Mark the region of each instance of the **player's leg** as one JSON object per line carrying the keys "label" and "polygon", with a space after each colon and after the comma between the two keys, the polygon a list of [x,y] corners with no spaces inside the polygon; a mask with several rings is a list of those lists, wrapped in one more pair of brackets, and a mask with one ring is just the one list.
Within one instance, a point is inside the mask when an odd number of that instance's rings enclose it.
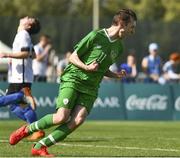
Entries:
{"label": "player's leg", "polygon": [[[35,110],[35,103],[33,98],[31,94],[31,83],[13,83],[9,85],[7,93],[9,95],[14,94],[19,92],[23,93],[23,97],[19,100],[18,101],[17,99],[18,103],[10,105],[10,111],[14,114],[19,118],[25,121],[30,124],[38,120],[37,119],[37,118]],[[34,139],[29,138],[32,140],[36,140],[40,138],[44,137],[45,133],[42,131],[41,131],[34,133],[33,138]],[[30,104],[31,102],[33,105]],[[32,109],[33,106],[34,109]],[[29,104],[27,104],[28,102]]]}
{"label": "player's leg", "polygon": [[[27,123],[31,124],[32,123],[36,121],[37,121],[37,117],[36,113],[29,104],[28,106],[23,109],[23,113]],[[34,132],[30,137],[26,138],[30,141],[36,141],[36,140],[44,137],[45,136],[45,132],[42,130],[38,130],[40,131]]]}
{"label": "player's leg", "polygon": [[26,122],[29,123],[29,124],[34,122],[37,121],[37,118],[35,110],[36,108],[36,104],[34,99],[31,93],[31,83],[24,83],[20,85],[20,87],[23,92],[25,96],[25,99],[21,100],[20,105],[21,106],[23,110],[24,116],[26,118]]}
{"label": "player's leg", "polygon": [[30,124],[31,123],[35,122],[37,119],[37,118],[36,114],[34,110],[33,111],[30,105],[29,105],[23,108],[18,104],[11,104],[10,107],[10,111],[14,114],[19,118],[25,121]]}
{"label": "player's leg", "polygon": [[57,111],[57,112],[53,114],[49,114],[34,123],[29,125],[28,128],[29,132],[32,133],[40,129],[45,129],[50,127],[54,125],[58,125],[63,123],[67,121],[69,118],[71,110],[73,107],[74,106],[77,95],[77,91],[71,88],[63,88],[59,94],[58,98],[57,99],[56,105],[58,110]]}
{"label": "player's leg", "polygon": [[60,141],[62,141],[74,130],[83,123],[85,119],[88,114],[88,113],[85,107],[80,106],[76,106],[72,113],[72,115],[70,121],[67,122],[69,123],[66,123],[57,127],[53,132],[46,137],[44,138],[34,145],[31,151],[32,155],[37,156],[47,156],[52,155],[48,153],[47,148],[55,144]]}
{"label": "player's leg", "polygon": [[10,111],[14,114],[19,118],[25,121],[26,121],[26,118],[24,117],[24,113],[22,108],[20,107],[18,103],[22,101],[24,97],[24,93],[25,92],[21,91],[21,87],[20,84],[10,83],[12,84],[9,84],[6,94],[7,95],[2,97],[0,102],[2,103],[2,101],[4,105],[10,105]]}
{"label": "player's leg", "polygon": [[[37,116],[35,112],[31,107],[32,106],[28,105],[27,106],[23,108],[18,104],[11,104],[10,107],[10,111],[14,114],[19,118],[23,120],[24,121],[25,121],[29,124],[33,123],[33,122],[37,121]],[[41,138],[45,136],[45,132],[43,131],[38,131],[34,133],[33,134],[32,136],[28,138],[28,140],[33,141],[34,141]]]}
{"label": "player's leg", "polygon": [[55,114],[61,115],[61,113],[63,117],[59,117],[58,119],[58,123],[63,123],[68,120],[65,119],[66,117],[67,119],[70,113],[70,109],[62,108],[61,108],[56,112],[58,113],[53,114],[49,114],[45,116],[39,120],[27,126],[28,125],[23,126],[15,131],[10,135],[10,137],[9,141],[11,145],[15,145],[16,144],[22,139],[40,130],[43,130],[51,127],[58,124],[57,123],[56,121],[54,124],[53,119],[53,115],[57,115]]}
{"label": "player's leg", "polygon": [[[36,107],[36,105],[33,95],[32,97],[31,88],[31,84],[29,83],[25,83],[21,85],[22,91],[24,92],[25,98],[22,102],[21,106],[23,107],[22,110],[23,108],[23,113],[27,123],[30,124],[36,121],[37,121],[37,116],[35,111]],[[38,130],[40,131],[34,132],[29,138],[28,136],[28,140],[32,141],[36,141],[36,140],[41,138],[45,136],[45,132],[42,130]],[[25,106],[23,105],[25,102]]]}
{"label": "player's leg", "polygon": [[26,122],[30,124],[36,121],[37,121],[37,116],[35,112],[32,108],[31,105],[27,105],[23,110],[24,116],[26,118]]}
{"label": "player's leg", "polygon": [[41,140],[37,143],[35,145],[32,149],[32,154],[42,156],[41,154],[42,148],[46,147],[46,151],[47,151],[47,147],[49,147],[55,144],[60,141],[64,140],[68,135],[82,124],[85,120],[92,107],[96,97],[89,96],[85,94],[80,94],[77,101],[78,104],[83,104],[83,106],[79,105],[76,106],[71,113],[71,119],[66,123],[58,127],[50,134],[46,137]]}
{"label": "player's leg", "polygon": [[93,106],[94,102],[96,99],[97,98],[95,94],[95,96],[91,96],[87,94],[83,93],[80,93],[78,99],[76,103],[79,106],[76,106],[72,112],[72,116],[70,120],[67,124],[68,128],[72,131],[74,130],[82,124],[85,120],[87,116],[90,112]]}
{"label": "player's leg", "polygon": [[31,89],[31,85],[27,84],[23,84],[25,85],[22,85],[22,90],[24,94],[24,97],[23,102],[26,103],[30,104],[30,105],[34,111],[36,109],[36,105],[33,95],[32,97]]}
{"label": "player's leg", "polygon": [[57,108],[58,108],[57,112],[53,114],[49,114],[45,116],[39,120],[33,123],[26,127],[24,127],[24,126],[12,133],[10,137],[10,144],[14,145],[18,143],[20,140],[29,135],[39,130],[45,129],[53,126],[58,124],[62,124],[68,120],[69,118],[70,113],[76,99],[76,92],[74,89],[70,88],[65,88],[61,90],[61,95],[58,96],[57,101]]}
{"label": "player's leg", "polygon": [[24,98],[24,94],[23,91],[20,91],[15,93],[4,95],[6,96],[0,96],[0,107],[6,106],[12,104],[16,103],[20,101]]}
{"label": "player's leg", "polygon": [[[8,99],[10,100],[14,99],[14,102],[11,102],[10,107],[10,111],[14,114],[21,119],[27,121],[25,122],[31,123],[37,120],[36,114],[28,104],[27,106],[27,103],[25,99],[28,94],[28,96],[31,95],[32,97],[30,87],[31,89],[31,83],[25,83],[21,84],[17,83],[11,83],[8,88],[6,98],[10,98]],[[29,115],[30,114],[32,115]]]}
{"label": "player's leg", "polygon": [[21,106],[20,108],[20,105],[16,104],[11,104],[9,107],[10,111],[16,116],[24,121],[26,121],[26,119],[24,115],[24,112]]}

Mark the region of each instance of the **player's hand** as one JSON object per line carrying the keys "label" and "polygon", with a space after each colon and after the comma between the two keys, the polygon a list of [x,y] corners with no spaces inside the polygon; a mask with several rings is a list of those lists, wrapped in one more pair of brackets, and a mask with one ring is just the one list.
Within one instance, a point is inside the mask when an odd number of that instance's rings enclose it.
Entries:
{"label": "player's hand", "polygon": [[121,70],[118,74],[118,78],[121,78],[126,77],[127,74],[125,70]]}
{"label": "player's hand", "polygon": [[90,64],[86,66],[86,71],[97,71],[98,70],[99,64],[95,61]]}

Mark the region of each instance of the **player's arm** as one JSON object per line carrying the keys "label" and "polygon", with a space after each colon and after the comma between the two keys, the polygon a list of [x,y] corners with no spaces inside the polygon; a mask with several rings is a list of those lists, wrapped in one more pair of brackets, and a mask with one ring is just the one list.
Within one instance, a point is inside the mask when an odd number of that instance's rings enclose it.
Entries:
{"label": "player's arm", "polygon": [[20,51],[22,52],[12,53],[0,53],[0,58],[13,58],[20,59],[24,59],[29,57],[34,58],[36,57],[35,53],[31,53],[31,56],[30,53],[27,51]]}
{"label": "player's arm", "polygon": [[98,63],[95,61],[91,63],[88,65],[84,64],[80,59],[76,51],[74,51],[69,58],[69,62],[71,63],[79,68],[80,68],[86,71],[96,71],[98,68]]}
{"label": "player's arm", "polygon": [[31,59],[36,58],[36,55],[33,48],[32,47],[31,41],[30,37],[25,34],[21,34],[19,35],[18,35],[21,40],[19,42],[19,47],[21,48],[18,52],[8,53],[0,53],[0,58],[11,58],[20,59],[33,58]]}
{"label": "player's arm", "polygon": [[122,70],[118,73],[113,72],[109,70],[107,71],[106,72],[104,76],[112,78],[115,78],[120,79],[126,76],[126,71],[124,70]]}

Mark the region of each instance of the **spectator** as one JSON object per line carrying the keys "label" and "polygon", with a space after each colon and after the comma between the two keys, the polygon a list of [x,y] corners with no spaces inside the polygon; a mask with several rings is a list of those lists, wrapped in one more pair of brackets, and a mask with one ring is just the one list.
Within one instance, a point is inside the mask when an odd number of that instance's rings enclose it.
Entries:
{"label": "spectator", "polygon": [[135,79],[137,75],[136,60],[134,53],[130,53],[127,57],[127,63],[124,63],[120,65],[120,70],[124,70],[123,69],[125,70],[127,74],[125,75],[127,75],[126,78],[121,79],[123,80],[121,81],[127,83],[134,82],[135,82]]}
{"label": "spectator", "polygon": [[46,80],[46,73],[48,61],[48,55],[52,46],[51,47],[50,41],[50,37],[47,35],[41,35],[39,43],[34,46],[35,51],[36,55],[36,57],[33,61],[33,67],[34,81],[42,82],[46,82],[47,78]]}
{"label": "spectator", "polygon": [[163,74],[164,72],[163,76],[165,80],[165,84],[167,82],[176,82],[180,80],[180,73],[176,73],[176,67],[180,62],[180,54],[177,52],[175,52],[171,54],[169,58],[169,61],[166,62],[163,67]]}
{"label": "spectator", "polygon": [[57,76],[57,71],[56,73],[57,69],[57,66],[59,59],[57,55],[56,56],[56,51],[53,49],[52,49],[49,54],[48,59],[48,65],[46,73],[47,78],[47,82],[56,82]]}
{"label": "spectator", "polygon": [[151,53],[147,56],[143,58],[142,62],[142,66],[143,70],[147,76],[145,79],[145,82],[156,83],[157,83],[161,74],[161,59],[159,55],[158,54],[158,45],[155,43],[151,43],[149,46],[149,53]]}
{"label": "spectator", "polygon": [[69,58],[71,54],[71,53],[69,50],[67,53],[66,51],[65,57],[61,60],[58,62],[57,67],[57,76],[61,76],[61,75],[63,72],[65,68],[68,64],[69,62]]}

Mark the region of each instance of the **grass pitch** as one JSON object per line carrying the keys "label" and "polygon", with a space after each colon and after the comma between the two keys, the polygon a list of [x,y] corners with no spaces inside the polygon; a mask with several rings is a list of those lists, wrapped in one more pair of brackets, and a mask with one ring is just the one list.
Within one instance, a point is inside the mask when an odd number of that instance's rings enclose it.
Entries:
{"label": "grass pitch", "polygon": [[[158,122],[136,121],[132,122],[128,121],[87,121],[78,129],[66,138],[65,141],[59,143],[53,147],[49,148],[49,152],[55,154],[60,157],[104,157],[139,156],[143,156],[147,157],[152,156],[180,156],[180,122]],[[20,121],[4,121],[0,120],[0,157],[29,157],[31,156],[30,152],[33,142],[29,142],[25,139],[15,146],[10,146],[8,142],[9,135],[12,131],[21,126],[24,123]],[[49,129],[51,130],[46,130],[47,135],[53,129]]]}

